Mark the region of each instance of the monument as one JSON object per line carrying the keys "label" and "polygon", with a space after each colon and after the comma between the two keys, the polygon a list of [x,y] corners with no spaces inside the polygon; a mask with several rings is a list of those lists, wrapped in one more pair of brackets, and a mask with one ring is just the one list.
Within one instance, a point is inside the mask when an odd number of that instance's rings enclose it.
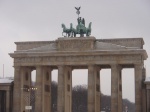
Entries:
{"label": "monument", "polygon": [[[84,23],[78,20],[77,30],[77,34],[80,34],[80,37],[76,37],[74,32],[71,27],[70,33],[64,30],[68,37],[61,37],[53,41],[43,41],[21,42],[15,42],[16,46],[16,50],[14,53],[10,53],[10,55],[14,60],[14,93],[13,112],[22,112],[25,110],[25,106],[31,104],[26,104],[23,99],[25,95],[32,95],[20,89],[25,87],[28,88],[31,86],[31,72],[36,69],[36,80],[35,85],[37,89],[35,92],[35,112],[51,112],[51,106],[50,108],[51,98],[51,73],[53,69],[58,69],[58,95],[57,112],[72,112],[72,70],[78,68],[84,68],[88,69],[88,112],[100,112],[101,105],[100,98],[100,72],[102,69],[109,68],[111,69],[111,112],[122,112],[122,88],[121,71],[125,68],[134,68],[135,84],[135,106],[136,112],[145,112],[145,98],[143,86],[145,78],[145,73],[143,72],[144,66],[144,61],[148,57],[146,52],[143,48],[144,43],[143,38],[128,38],[106,39],[97,39],[92,36],[88,36],[91,34],[83,31]],[[79,13],[80,8],[77,8],[77,12]],[[73,36],[71,33],[74,33],[74,38]],[[87,36],[83,37],[85,33]],[[78,19],[82,19],[79,16]]]}

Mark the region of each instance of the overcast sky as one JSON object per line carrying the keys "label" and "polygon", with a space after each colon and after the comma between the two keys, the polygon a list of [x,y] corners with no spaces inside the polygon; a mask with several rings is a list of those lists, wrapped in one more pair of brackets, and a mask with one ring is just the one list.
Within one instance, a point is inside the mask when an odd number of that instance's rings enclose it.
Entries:
{"label": "overcast sky", "polygon": [[[15,46],[14,42],[19,41],[46,41],[55,40],[59,37],[61,37],[62,31],[61,24],[64,23],[69,27],[70,22],[75,26],[77,25],[77,20],[76,22],[77,17],[76,10],[73,8],[76,6],[81,6],[81,12],[80,16],[85,18],[86,26],[92,21],[92,35],[98,39],[115,38],[125,38],[142,37],[145,42],[144,49],[147,50],[148,55],[150,55],[150,0],[0,0],[0,40],[1,38],[0,45],[0,76],[3,77],[3,63],[5,67],[4,72],[5,76],[13,76],[14,72],[13,67],[13,59],[9,57],[8,53],[11,53],[15,51]],[[147,76],[150,75],[150,59],[146,59],[148,60],[144,63],[147,69]],[[126,82],[129,78],[132,82],[133,75],[131,78],[130,74],[126,74],[124,82]],[[125,98],[129,98],[132,101],[134,101],[133,95],[127,94],[126,93]],[[110,90],[105,89],[104,85],[102,92],[107,93],[105,94],[110,94]],[[83,80],[80,82],[84,82]],[[134,88],[130,88],[131,90]]]}

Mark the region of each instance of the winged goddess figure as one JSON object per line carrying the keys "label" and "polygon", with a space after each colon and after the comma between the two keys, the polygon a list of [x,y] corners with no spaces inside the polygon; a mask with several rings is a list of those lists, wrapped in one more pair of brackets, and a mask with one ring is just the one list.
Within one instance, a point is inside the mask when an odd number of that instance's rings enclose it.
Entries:
{"label": "winged goddess figure", "polygon": [[74,8],[78,11],[76,12],[78,15],[79,18],[80,11],[81,5],[80,7],[76,7]]}

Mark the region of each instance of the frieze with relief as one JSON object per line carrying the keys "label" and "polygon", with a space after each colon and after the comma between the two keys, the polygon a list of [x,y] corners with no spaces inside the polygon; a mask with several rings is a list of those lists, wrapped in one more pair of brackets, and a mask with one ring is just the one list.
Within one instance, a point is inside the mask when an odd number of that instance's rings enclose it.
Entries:
{"label": "frieze with relief", "polygon": [[86,61],[129,61],[127,60],[135,61],[139,61],[141,60],[141,56],[137,55],[139,56],[135,55],[123,56],[122,55],[116,56],[111,55],[113,56],[102,55],[104,56],[69,56],[53,57],[43,57],[39,58],[38,56],[38,58],[34,57],[30,58],[15,58],[14,62],[17,63],[32,63],[47,62],[71,62]]}
{"label": "frieze with relief", "polygon": [[41,62],[42,60],[42,58],[36,58],[32,57],[30,58],[26,57],[24,58],[15,58],[14,61],[15,63],[20,62]]}

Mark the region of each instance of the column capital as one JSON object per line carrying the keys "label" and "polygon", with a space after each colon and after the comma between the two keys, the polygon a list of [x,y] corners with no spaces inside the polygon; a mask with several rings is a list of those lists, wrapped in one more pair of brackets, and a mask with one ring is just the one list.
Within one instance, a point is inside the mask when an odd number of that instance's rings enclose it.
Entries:
{"label": "column capital", "polygon": [[122,66],[118,64],[111,64],[111,66],[110,64],[111,68],[115,68],[114,67],[119,69],[122,70]]}
{"label": "column capital", "polygon": [[101,67],[97,65],[96,64],[96,69],[100,71],[101,69]]}
{"label": "column capital", "polygon": [[49,66],[44,66],[43,68],[48,71],[53,71],[53,68]]}
{"label": "column capital", "polygon": [[88,69],[89,73],[91,71],[93,71],[94,67],[94,65],[88,65]]}
{"label": "column capital", "polygon": [[88,64],[88,66],[95,66],[95,64]]}
{"label": "column capital", "polygon": [[65,66],[65,68],[71,70],[72,72],[73,68],[72,66],[67,66],[69,65]]}
{"label": "column capital", "polygon": [[134,67],[138,69],[139,68],[143,68],[143,64],[141,63],[139,64],[134,64]]}
{"label": "column capital", "polygon": [[112,68],[117,68],[118,66],[118,64],[112,64],[110,65],[112,70]]}
{"label": "column capital", "polygon": [[64,65],[59,65],[56,67],[60,68],[64,68],[66,66]]}
{"label": "column capital", "polygon": [[37,66],[34,67],[36,68],[41,68],[43,66],[39,65]]}

